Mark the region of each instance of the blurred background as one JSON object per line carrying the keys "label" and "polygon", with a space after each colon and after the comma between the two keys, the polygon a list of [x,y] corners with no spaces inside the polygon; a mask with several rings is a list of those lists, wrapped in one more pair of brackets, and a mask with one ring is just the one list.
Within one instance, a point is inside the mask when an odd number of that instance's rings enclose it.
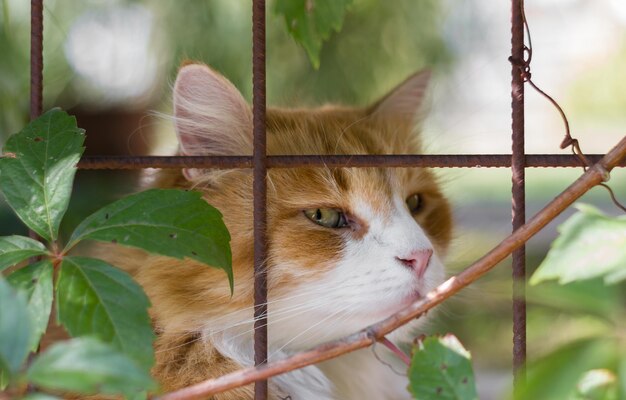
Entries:
{"label": "blurred background", "polygon": [[[282,17],[268,11],[267,89],[270,106],[316,105],[328,102],[365,105],[377,99],[412,72],[427,67],[434,73],[422,131],[429,153],[510,153],[510,2],[433,0],[353,0],[340,33],[333,34],[322,49],[320,69],[313,69],[304,51],[288,34]],[[177,68],[186,59],[202,61],[225,74],[249,100],[251,96],[251,2],[243,0],[107,0],[46,0],[44,15],[44,109],[59,105],[78,117],[79,125],[87,130],[87,154],[171,154],[177,149],[170,121],[158,115],[171,113],[171,89]],[[572,131],[586,153],[605,153],[626,133],[626,3],[622,0],[531,0],[525,5],[534,45],[532,69],[534,82],[553,96],[568,114]],[[509,260],[440,309],[431,332],[454,332],[472,352],[482,399],[503,399],[509,394],[511,378],[511,291]],[[455,208],[456,240],[448,258],[450,273],[459,271],[486,252],[510,232],[510,171],[506,169],[450,169],[438,171]],[[606,331],[625,329],[614,322],[624,316],[625,285],[607,288],[591,283],[598,294],[584,301],[576,297],[578,287],[558,288],[542,285],[529,292],[529,358],[536,361],[559,345]],[[0,0],[0,143],[27,123],[29,95],[29,3],[22,0]],[[66,228],[107,202],[133,189],[137,172],[80,172]],[[526,148],[528,153],[568,153],[558,149],[564,133],[559,113],[544,99],[526,87]],[[528,169],[526,178],[529,218],[581,174],[581,169]],[[542,260],[563,216],[530,241],[527,247],[530,272]],[[25,230],[0,201],[0,235],[21,233]],[[619,214],[602,188],[596,188],[582,199],[614,215]],[[626,200],[626,169],[614,171],[611,183],[619,199]],[[589,316],[590,310],[603,315]]]}

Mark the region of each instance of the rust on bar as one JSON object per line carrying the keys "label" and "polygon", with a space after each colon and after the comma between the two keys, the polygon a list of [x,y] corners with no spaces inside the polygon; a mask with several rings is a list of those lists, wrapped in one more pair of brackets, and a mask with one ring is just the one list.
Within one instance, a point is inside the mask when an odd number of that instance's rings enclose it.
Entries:
{"label": "rust on bar", "polygon": [[[512,214],[512,231],[515,232],[525,224],[525,159],[524,134],[524,77],[518,66],[512,63],[511,103],[512,111]],[[512,307],[513,341],[513,371],[514,393],[519,392],[525,380],[526,342],[526,301],[525,296],[526,274],[526,262],[525,245],[521,244],[512,254],[512,269],[513,291]],[[523,60],[525,56],[524,35],[523,0],[511,0],[511,60]]]}
{"label": "rust on bar", "polygon": [[42,103],[43,95],[43,0],[31,0],[31,32],[30,63],[30,119],[32,120],[41,115],[43,107]]}
{"label": "rust on bar", "polygon": [[[43,16],[43,0],[31,0],[31,19],[30,50],[30,120],[32,121],[41,115],[43,110]],[[28,233],[30,238],[40,241],[41,239],[37,233],[29,229]],[[38,261],[38,256],[30,259],[30,263]]]}
{"label": "rust on bar", "polygon": [[[254,358],[256,366],[267,364],[268,345],[267,340],[267,272],[265,266],[267,249],[266,220],[267,184],[266,180],[267,170],[266,147],[266,73],[265,50],[266,45],[265,24],[265,0],[253,0],[252,26],[253,32],[253,156],[253,202],[254,256]],[[255,400],[266,400],[268,395],[268,383],[266,379],[255,382]]]}
{"label": "rust on bar", "polygon": [[456,276],[452,277],[429,293],[422,299],[384,320],[347,337],[322,344],[314,348],[265,365],[259,368],[249,367],[214,379],[210,379],[182,389],[155,398],[159,400],[180,400],[201,399],[264,379],[317,363],[369,346],[399,327],[422,315],[472,283],[495,267],[496,265],[548,224],[588,190],[604,181],[607,172],[623,161],[626,156],[626,136],[604,158],[590,168],[564,191],[549,203],[526,223],[496,246],[490,251]]}
{"label": "rust on bar", "polygon": [[[267,156],[267,168],[320,167],[420,167],[443,168],[511,168],[511,155],[503,154],[485,154],[481,155],[337,155]],[[252,156],[84,156],[77,165],[81,169],[104,169],[181,168],[208,168],[219,169],[252,168]],[[558,154],[537,154],[525,156],[527,168],[550,167],[580,167],[580,163],[576,156],[570,154],[566,155]],[[586,155],[594,163],[602,159],[602,154]],[[626,167],[626,161],[622,161],[617,167]]]}

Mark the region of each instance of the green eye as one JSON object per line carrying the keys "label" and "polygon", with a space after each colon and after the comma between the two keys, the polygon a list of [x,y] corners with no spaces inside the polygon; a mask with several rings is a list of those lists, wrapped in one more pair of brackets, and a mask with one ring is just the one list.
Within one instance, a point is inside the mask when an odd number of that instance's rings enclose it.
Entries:
{"label": "green eye", "polygon": [[406,203],[409,210],[412,214],[414,214],[421,210],[422,206],[422,200],[420,195],[418,194],[413,194],[406,199]]}
{"label": "green eye", "polygon": [[332,209],[324,208],[320,208],[316,209],[310,209],[304,210],[305,216],[315,223],[322,226],[329,228],[340,228],[348,226],[348,223],[344,213],[340,211]]}

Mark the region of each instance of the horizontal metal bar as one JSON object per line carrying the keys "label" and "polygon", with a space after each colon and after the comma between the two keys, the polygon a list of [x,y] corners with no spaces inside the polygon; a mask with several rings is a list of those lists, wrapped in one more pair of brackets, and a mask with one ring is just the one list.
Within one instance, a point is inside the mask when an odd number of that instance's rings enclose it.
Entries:
{"label": "horizontal metal bar", "polygon": [[[507,168],[511,166],[511,155],[505,154],[480,154],[478,155],[321,155],[309,155],[267,156],[268,168],[319,167],[421,167],[444,168]],[[82,169],[131,169],[154,168],[201,168],[224,169],[252,168],[252,156],[84,156],[77,166]],[[537,168],[550,167],[580,167],[580,161],[573,155],[547,154],[533,154],[525,156],[525,167]],[[594,163],[601,159],[601,154],[586,155]],[[622,160],[618,167],[626,167],[626,160]]]}

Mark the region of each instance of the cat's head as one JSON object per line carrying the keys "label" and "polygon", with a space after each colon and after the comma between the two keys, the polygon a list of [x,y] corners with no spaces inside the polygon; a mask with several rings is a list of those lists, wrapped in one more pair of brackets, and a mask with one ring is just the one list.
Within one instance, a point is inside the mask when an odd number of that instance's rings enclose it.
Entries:
{"label": "cat's head", "polygon": [[[295,333],[310,330],[295,342],[304,346],[355,331],[384,318],[422,296],[444,280],[444,268],[441,260],[451,238],[451,218],[449,206],[430,170],[415,168],[296,168],[269,170],[267,203],[269,256],[267,261],[270,298],[270,339],[278,343],[293,340]],[[327,106],[316,109],[269,109],[267,113],[267,153],[271,155],[344,154],[418,154],[422,151],[415,124],[428,80],[428,73],[422,72],[412,76],[371,107],[363,108]],[[181,153],[187,155],[252,155],[252,109],[238,91],[227,79],[203,65],[192,64],[183,67],[178,74],[174,90],[174,106],[176,127]],[[253,216],[252,175],[250,170],[215,171],[187,169],[183,178],[205,192],[207,201],[221,210],[231,234],[235,277],[235,300],[251,299],[252,283]]]}

